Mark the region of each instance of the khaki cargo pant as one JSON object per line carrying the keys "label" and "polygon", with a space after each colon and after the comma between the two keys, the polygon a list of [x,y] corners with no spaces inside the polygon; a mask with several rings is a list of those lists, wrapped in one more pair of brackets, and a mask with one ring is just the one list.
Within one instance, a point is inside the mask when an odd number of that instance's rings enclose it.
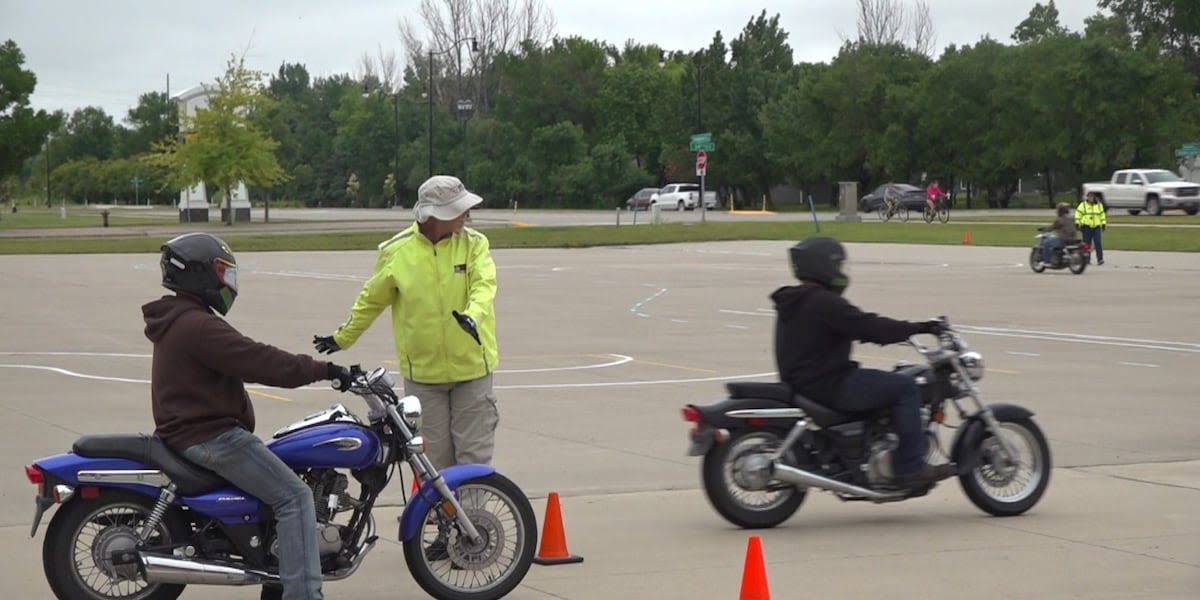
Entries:
{"label": "khaki cargo pant", "polygon": [[455,464],[472,463],[490,464],[494,450],[494,436],[499,420],[497,402],[493,389],[493,375],[489,374],[476,380],[444,384],[424,384],[404,379],[404,394],[418,396],[423,410],[421,433],[426,440],[426,453],[438,470]]}

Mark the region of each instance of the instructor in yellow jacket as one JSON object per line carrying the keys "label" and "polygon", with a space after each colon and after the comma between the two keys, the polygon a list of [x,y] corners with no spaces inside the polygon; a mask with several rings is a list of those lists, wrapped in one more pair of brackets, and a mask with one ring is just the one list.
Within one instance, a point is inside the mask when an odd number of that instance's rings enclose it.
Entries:
{"label": "instructor in yellow jacket", "polygon": [[1100,266],[1104,264],[1104,257],[1102,243],[1102,233],[1106,228],[1107,223],[1106,210],[1098,195],[1089,191],[1084,202],[1080,203],[1075,210],[1075,222],[1081,233],[1083,242],[1090,244]]}
{"label": "instructor in yellow jacket", "polygon": [[460,180],[451,176],[433,176],[421,185],[414,208],[415,223],[380,245],[373,274],[364,285],[351,310],[349,319],[330,336],[314,336],[314,347],[325,354],[351,347],[385,309],[390,308],[396,351],[405,394],[420,397],[423,408],[422,433],[427,443],[427,454],[438,469],[461,463],[490,463],[494,449],[494,435],[499,418],[492,377],[499,361],[495,332],[494,300],[497,288],[496,269],[489,250],[489,240],[481,233],[464,225],[470,209],[483,199],[467,190]]}

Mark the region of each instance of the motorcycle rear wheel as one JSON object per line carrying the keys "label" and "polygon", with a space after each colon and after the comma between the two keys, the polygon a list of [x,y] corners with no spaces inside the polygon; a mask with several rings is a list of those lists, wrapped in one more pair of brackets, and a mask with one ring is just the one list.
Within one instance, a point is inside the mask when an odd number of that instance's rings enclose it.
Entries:
{"label": "motorcycle rear wheel", "polygon": [[981,429],[961,462],[972,466],[970,471],[959,474],[959,481],[966,495],[978,508],[995,516],[1014,516],[1024,513],[1036,504],[1047,489],[1051,471],[1051,459],[1047,441],[1042,431],[1032,419],[1022,418],[1000,422],[1001,435],[1015,448],[1018,454],[1015,461],[1005,460],[998,440],[988,431]]}
{"label": "motorcycle rear wheel", "polygon": [[1088,259],[1083,253],[1077,252],[1072,252],[1067,255],[1068,267],[1071,273],[1078,275],[1083,273],[1086,269],[1088,263]]}
{"label": "motorcycle rear wheel", "polygon": [[[460,503],[483,538],[481,543],[473,545],[433,508],[421,519],[425,524],[420,534],[403,542],[404,556],[410,572],[420,587],[433,597],[442,600],[491,600],[505,596],[518,586],[532,564],[537,540],[537,524],[534,510],[522,490],[513,482],[499,473],[491,474],[466,481],[455,491]],[[442,542],[443,550],[437,554],[426,551],[436,541]]]}
{"label": "motorcycle rear wheel", "polygon": [[[56,597],[63,600],[175,600],[183,592],[185,584],[148,584],[139,573],[136,565],[112,565],[111,552],[134,549],[138,532],[152,511],[155,499],[134,492],[106,489],[95,499],[74,498],[58,509],[47,530],[43,548],[43,564],[46,577]],[[169,509],[146,544],[154,548],[183,542],[188,534],[188,526],[182,515]]]}
{"label": "motorcycle rear wheel", "polygon": [[717,512],[730,523],[746,529],[774,528],[788,519],[799,509],[807,494],[807,489],[774,480],[759,481],[766,455],[778,447],[784,437],[778,432],[767,429],[736,432],[725,443],[717,444],[705,455],[702,467],[702,480],[707,497]]}

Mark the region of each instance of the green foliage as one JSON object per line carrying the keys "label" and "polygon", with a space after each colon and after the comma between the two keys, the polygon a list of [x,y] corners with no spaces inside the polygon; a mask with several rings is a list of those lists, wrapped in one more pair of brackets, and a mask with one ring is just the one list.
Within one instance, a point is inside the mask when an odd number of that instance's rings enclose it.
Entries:
{"label": "green foliage", "polygon": [[29,157],[35,155],[46,141],[46,135],[58,127],[58,119],[42,110],[35,112],[29,108],[29,98],[36,86],[36,76],[30,71],[23,69],[24,55],[13,40],[7,40],[0,48],[0,180],[20,172],[23,162]]}

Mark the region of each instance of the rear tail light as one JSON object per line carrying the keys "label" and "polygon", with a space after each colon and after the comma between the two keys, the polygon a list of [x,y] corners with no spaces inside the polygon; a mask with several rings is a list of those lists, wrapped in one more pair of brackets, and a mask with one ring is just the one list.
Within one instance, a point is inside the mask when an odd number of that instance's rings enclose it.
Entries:
{"label": "rear tail light", "polygon": [[30,483],[36,485],[40,485],[44,483],[44,478],[40,469],[36,466],[31,464],[25,467],[25,473]]}
{"label": "rear tail light", "polygon": [[1080,244],[1083,251],[1089,251],[1090,249],[1090,244],[1085,242]]}
{"label": "rear tail light", "polygon": [[695,423],[700,423],[702,420],[702,415],[700,411],[692,405],[687,405],[682,410],[682,417],[686,422]]}

